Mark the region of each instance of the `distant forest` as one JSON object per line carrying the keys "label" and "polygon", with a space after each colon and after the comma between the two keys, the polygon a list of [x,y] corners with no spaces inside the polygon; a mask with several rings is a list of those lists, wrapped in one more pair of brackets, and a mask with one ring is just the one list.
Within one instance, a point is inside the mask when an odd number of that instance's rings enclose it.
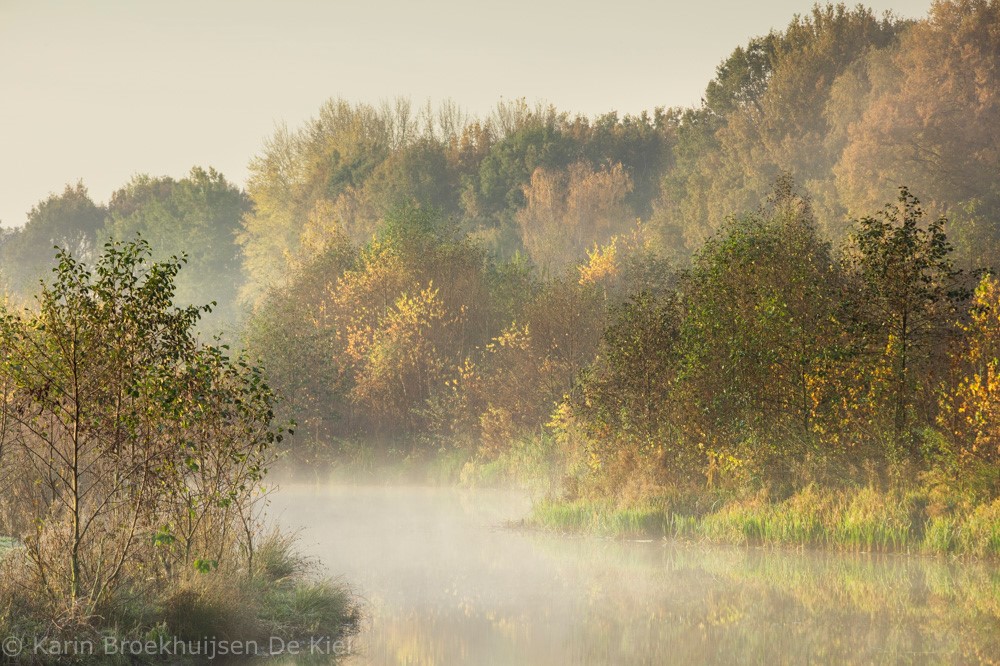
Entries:
{"label": "distant forest", "polygon": [[916,478],[990,499],[1000,494],[1000,285],[991,273],[1000,256],[1000,3],[996,0],[937,1],[926,19],[913,21],[842,5],[823,5],[736,49],[719,65],[700,106],[589,118],[519,100],[500,102],[490,117],[469,117],[454,103],[420,107],[402,99],[376,106],[332,99],[303,127],[278,129],[252,161],[245,192],[211,169],[196,167],[184,178],[137,176],[101,206],[78,183],[33,207],[24,226],[0,235],[0,279],[10,301],[27,303],[54,262],[53,244],[67,248],[79,259],[94,258],[106,239],[143,236],[158,258],[187,254],[177,280],[178,304],[217,302],[202,331],[221,331],[264,361],[270,383],[284,398],[282,414],[298,422],[289,452],[303,462],[460,452],[479,461],[505,461],[510,470],[556,459],[563,484],[582,494],[706,486],[793,491],[809,484],[894,483]]}

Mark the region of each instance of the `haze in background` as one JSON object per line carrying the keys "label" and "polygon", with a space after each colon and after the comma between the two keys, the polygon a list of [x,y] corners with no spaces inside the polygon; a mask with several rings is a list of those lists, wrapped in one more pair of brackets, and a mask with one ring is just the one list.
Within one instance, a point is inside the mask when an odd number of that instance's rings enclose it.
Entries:
{"label": "haze in background", "polygon": [[[632,114],[659,106],[695,106],[718,63],[747,38],[787,25],[792,13],[806,13],[812,4],[803,0],[775,0],[756,7],[737,1],[661,2],[625,0],[612,7],[602,2],[562,3],[518,0],[470,5],[455,0],[409,3],[219,1],[210,3],[180,0],[168,3],[0,1],[0,224],[21,225],[32,205],[67,183],[83,179],[94,199],[103,201],[135,173],[181,176],[193,165],[214,166],[239,185],[244,182],[248,160],[279,122],[297,126],[331,96],[372,103],[402,95],[421,101],[452,98],[471,114],[486,114],[500,98],[544,99],[561,109],[592,115],[612,110]],[[876,0],[866,5],[908,17],[924,16],[929,0]]]}

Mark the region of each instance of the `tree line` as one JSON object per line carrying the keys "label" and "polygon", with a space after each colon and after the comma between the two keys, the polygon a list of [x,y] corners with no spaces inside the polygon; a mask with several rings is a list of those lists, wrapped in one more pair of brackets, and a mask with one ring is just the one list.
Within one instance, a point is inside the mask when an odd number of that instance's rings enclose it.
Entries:
{"label": "tree line", "polygon": [[818,5],[780,30],[752,39],[721,62],[699,107],[587,118],[520,101],[502,102],[489,117],[471,118],[453,103],[416,108],[404,99],[373,106],[332,99],[304,127],[278,129],[252,161],[245,194],[214,172],[196,169],[185,179],[137,177],[101,208],[78,185],[37,205],[23,228],[0,238],[0,276],[14,295],[37,274],[54,239],[87,252],[100,238],[141,232],[162,253],[190,253],[189,283],[178,281],[178,302],[219,301],[220,321],[237,321],[246,346],[265,361],[272,384],[285,396],[284,414],[300,422],[292,452],[305,459],[386,451],[459,450],[486,460],[506,457],[533,441],[563,461],[575,483],[610,488],[628,482],[789,487],[840,478],[883,482],[920,472],[996,481],[956,471],[956,461],[990,470],[990,279],[998,239],[997,148],[1000,3],[986,0],[937,1],[926,18],[914,22],[842,5]]}

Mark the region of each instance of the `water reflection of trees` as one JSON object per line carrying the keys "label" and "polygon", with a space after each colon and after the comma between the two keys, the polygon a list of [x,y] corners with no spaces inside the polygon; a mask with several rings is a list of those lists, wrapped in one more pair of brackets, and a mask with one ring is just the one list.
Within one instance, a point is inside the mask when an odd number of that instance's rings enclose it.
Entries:
{"label": "water reflection of trees", "polygon": [[575,595],[522,606],[493,607],[482,598],[446,597],[418,608],[386,598],[369,639],[369,656],[374,663],[447,664],[458,658],[471,663],[579,663],[596,664],[703,663],[807,663],[948,662],[996,663],[1000,648],[1000,573],[982,565],[916,558],[826,554],[635,543],[533,536],[532,541]]}
{"label": "water reflection of trees", "polygon": [[503,521],[527,512],[525,499],[502,493],[400,488],[337,488],[291,497],[289,507],[308,506],[308,510],[294,513],[309,527],[303,537],[324,539],[319,554],[328,568],[351,579],[368,601],[367,627],[357,639],[358,663],[432,666],[458,664],[568,664],[997,663],[1000,652],[1000,571],[985,564],[906,556],[862,555],[572,537],[502,528]]}

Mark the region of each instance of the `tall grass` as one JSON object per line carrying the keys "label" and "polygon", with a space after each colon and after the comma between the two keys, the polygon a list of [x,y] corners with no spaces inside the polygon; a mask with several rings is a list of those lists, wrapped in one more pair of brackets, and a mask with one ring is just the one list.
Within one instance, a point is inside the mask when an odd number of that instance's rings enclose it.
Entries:
{"label": "tall grass", "polygon": [[609,500],[546,501],[537,504],[527,524],[538,528],[559,531],[580,531],[620,537],[672,537],[730,543],[764,544],[824,548],[860,552],[905,552],[935,554],[957,554],[978,557],[1000,557],[1000,501],[945,516],[928,516],[920,493],[885,492],[869,487],[835,491],[809,486],[785,500],[773,501],[763,493],[749,498],[731,499],[703,512],[684,510],[668,499],[650,499],[638,504],[621,505]]}
{"label": "tall grass", "polygon": [[[323,637],[335,642],[352,634],[358,627],[361,611],[349,590],[338,583],[317,577],[315,563],[296,554],[294,538],[275,532],[263,539],[253,556],[206,573],[194,573],[176,585],[154,591],[121,589],[106,602],[99,615],[83,617],[54,616],[55,600],[48,600],[45,592],[25,576],[15,548],[0,556],[0,635],[20,637],[28,645],[33,637],[45,636],[56,640],[79,641],[91,638],[98,646],[108,636],[127,641],[172,640],[195,642],[205,640],[250,642],[267,646],[273,636],[286,641]],[[127,657],[98,654],[73,660],[86,663],[130,663]],[[66,663],[66,656],[49,658],[32,653],[26,663]]]}
{"label": "tall grass", "polygon": [[620,508],[615,507],[612,503],[604,501],[590,502],[579,501],[570,503],[550,502],[542,502],[535,506],[530,522],[534,526],[554,530],[587,532],[624,537],[649,536],[661,536],[671,532],[671,522],[673,514],[666,512],[663,507],[653,504]]}

